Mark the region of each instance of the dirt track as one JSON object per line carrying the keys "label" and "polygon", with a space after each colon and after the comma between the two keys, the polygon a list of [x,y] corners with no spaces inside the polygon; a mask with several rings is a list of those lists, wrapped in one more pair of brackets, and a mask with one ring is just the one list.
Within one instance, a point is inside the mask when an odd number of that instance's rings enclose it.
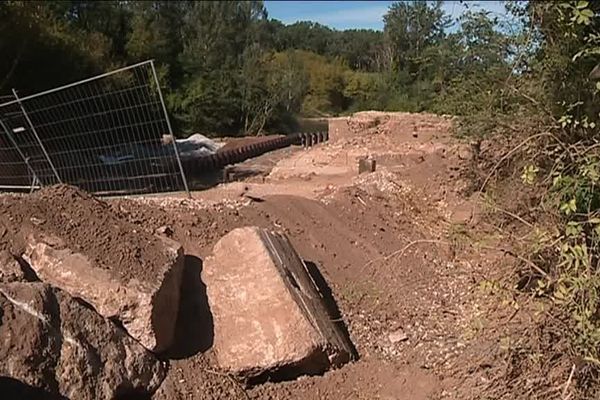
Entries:
{"label": "dirt track", "polygon": [[[171,360],[169,375],[153,399],[380,399],[479,398],[488,385],[490,371],[497,367],[486,354],[495,339],[480,334],[490,308],[478,285],[483,275],[488,274],[501,255],[472,245],[484,239],[470,237],[469,230],[478,224],[479,211],[465,195],[468,182],[460,177],[471,156],[470,147],[451,138],[451,121],[430,115],[361,113],[348,121],[340,120],[330,142],[307,149],[283,149],[243,163],[240,168],[255,171],[246,181],[226,184],[195,194],[192,200],[177,196],[109,200],[108,205],[121,220],[118,224],[93,210],[77,210],[115,249],[109,257],[131,257],[134,266],[136,254],[119,254],[119,241],[131,241],[120,233],[124,226],[148,237],[158,228],[168,226],[186,251],[186,267],[175,347],[165,356]],[[218,371],[211,353],[211,319],[203,283],[198,279],[202,264],[215,242],[231,229],[249,224],[286,231],[302,258],[317,265],[329,285],[361,360],[321,376],[305,377],[290,382],[268,383],[246,390]],[[378,160],[376,173],[357,175],[357,157],[372,155]],[[71,227],[57,214],[56,229],[72,229],[75,237],[79,228]],[[151,247],[138,243],[141,254],[151,254]],[[38,207],[42,219],[45,211]]]}
{"label": "dirt track", "polygon": [[[116,201],[115,205],[135,223],[150,230],[166,224],[174,229],[174,237],[184,244],[188,257],[184,304],[180,316],[178,348],[173,350],[170,374],[154,399],[219,399],[228,398],[283,399],[374,399],[476,398],[486,384],[485,371],[474,364],[486,342],[476,335],[483,311],[477,286],[480,271],[488,267],[498,255],[473,249],[463,231],[478,220],[471,202],[463,196],[467,182],[460,179],[460,171],[469,162],[470,148],[451,139],[450,121],[435,116],[402,114],[381,116],[366,113],[341,124],[342,129],[332,141],[309,149],[285,149],[245,163],[241,167],[261,171],[257,176],[194,194],[194,200],[175,198],[152,198]],[[269,383],[246,391],[218,372],[210,353],[211,337],[201,337],[201,326],[211,323],[202,284],[196,281],[203,259],[221,236],[233,228],[245,225],[272,227],[286,231],[302,257],[318,266],[329,284],[361,357],[360,361],[322,376],[302,378],[291,382]],[[357,157],[370,154],[378,160],[377,172],[357,176]]]}

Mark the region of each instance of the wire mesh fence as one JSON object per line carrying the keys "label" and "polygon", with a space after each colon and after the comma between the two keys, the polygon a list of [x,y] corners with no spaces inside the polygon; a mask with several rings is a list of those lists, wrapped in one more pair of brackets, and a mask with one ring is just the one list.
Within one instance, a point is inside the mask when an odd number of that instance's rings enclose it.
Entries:
{"label": "wire mesh fence", "polygon": [[20,98],[17,92],[13,91],[13,98],[0,104],[0,188],[34,187],[59,183],[73,184],[98,195],[140,193],[188,190],[184,172],[179,157],[154,66],[151,60],[142,63],[44,92]]}

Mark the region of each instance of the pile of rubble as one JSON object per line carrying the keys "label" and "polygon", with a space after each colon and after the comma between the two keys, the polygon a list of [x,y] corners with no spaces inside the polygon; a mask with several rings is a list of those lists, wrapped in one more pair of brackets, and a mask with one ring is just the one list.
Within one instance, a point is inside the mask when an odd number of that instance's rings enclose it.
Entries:
{"label": "pile of rubble", "polygon": [[422,132],[441,131],[447,131],[451,127],[454,117],[444,115],[440,116],[426,113],[414,114],[403,112],[364,111],[355,113],[347,117],[330,118],[329,123],[329,132],[332,139],[346,138],[359,136],[367,140],[371,137],[377,135],[387,135],[401,132],[408,133],[417,136]]}
{"label": "pile of rubble", "polygon": [[403,181],[400,181],[398,176],[386,169],[382,169],[372,173],[360,175],[353,179],[353,184],[372,194],[374,190],[384,193],[399,194],[404,195],[411,192],[411,187]]}
{"label": "pile of rubble", "polygon": [[[8,398],[113,399],[153,394],[168,373],[168,362],[161,358],[174,344],[184,263],[184,250],[178,242],[132,224],[109,205],[71,187],[61,186],[40,191],[30,196],[5,196],[0,199],[0,354],[0,392]],[[214,349],[220,369],[248,383],[269,379],[287,379],[303,374],[316,374],[350,361],[356,355],[343,327],[332,321],[328,311],[327,301],[309,270],[284,235],[252,227],[234,229],[215,245],[212,255],[205,260],[201,278],[206,286],[214,327],[205,327],[214,338]]]}
{"label": "pile of rubble", "polygon": [[369,134],[375,134],[380,133],[381,129],[390,119],[390,115],[385,113],[369,112],[365,112],[361,113],[356,113],[347,119],[347,123],[351,131],[356,134],[362,134],[366,132]]}

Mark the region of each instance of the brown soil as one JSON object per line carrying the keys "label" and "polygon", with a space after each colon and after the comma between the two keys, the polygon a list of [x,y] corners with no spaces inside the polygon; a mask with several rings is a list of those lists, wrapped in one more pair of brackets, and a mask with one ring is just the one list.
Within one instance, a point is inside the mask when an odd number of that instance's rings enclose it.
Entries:
{"label": "brown soil", "polygon": [[[115,254],[131,255],[132,248],[150,256],[152,232],[165,224],[173,230],[173,238],[181,242],[186,252],[186,266],[175,346],[166,354],[171,363],[168,377],[153,399],[429,399],[433,398],[480,399],[489,391],[492,380],[506,367],[498,353],[498,335],[486,335],[492,320],[510,316],[512,310],[494,304],[479,288],[482,278],[496,274],[507,261],[495,249],[494,229],[481,223],[477,204],[465,194],[468,183],[460,177],[471,161],[470,147],[454,140],[450,134],[451,121],[430,114],[386,114],[369,123],[369,114],[362,114],[355,120],[340,120],[342,127],[331,141],[305,150],[281,151],[260,157],[260,174],[244,182],[235,182],[194,194],[193,200],[181,196],[120,199],[94,205],[86,200],[86,210],[75,210],[78,223],[71,227],[75,218],[61,216],[75,195],[66,188],[25,197],[21,207],[12,196],[0,203],[2,222],[14,214],[10,229],[31,223],[31,216],[49,221],[47,229],[64,234],[90,252],[106,249],[93,255],[101,261],[115,260]],[[246,389],[219,371],[212,354],[212,321],[203,283],[199,279],[202,262],[218,239],[231,230],[249,224],[286,231],[301,257],[317,266],[330,287],[360,357],[358,361],[320,376],[304,377],[289,382],[269,383]],[[357,176],[357,158],[367,155],[375,156],[378,165],[376,173]],[[132,265],[131,274],[146,273],[140,263]],[[252,160],[239,167],[253,169]]]}
{"label": "brown soil", "polygon": [[[482,274],[501,254],[474,247],[476,241],[463,232],[478,222],[473,202],[463,195],[467,182],[460,179],[461,171],[469,165],[469,146],[451,140],[448,121],[435,116],[400,114],[387,118],[385,127],[370,135],[358,131],[306,150],[288,152],[283,159],[277,152],[243,164],[240,168],[253,169],[256,162],[263,167],[261,177],[225,185],[194,195],[194,200],[155,198],[118,201],[124,213],[150,227],[168,224],[196,262],[187,271],[196,277],[202,260],[221,236],[235,227],[250,225],[275,228],[287,232],[300,255],[318,266],[330,287],[361,357],[358,362],[322,376],[301,378],[290,382],[271,383],[244,390],[218,371],[210,352],[211,336],[199,336],[203,324],[210,324],[210,318],[203,317],[202,284],[194,288],[193,279],[185,284],[184,293],[200,295],[193,300],[187,299],[180,318],[179,336],[182,347],[174,350],[171,372],[155,399],[187,398],[196,399],[249,398],[258,399],[373,399],[478,398],[486,384],[480,375],[489,373],[489,367],[479,369],[480,359],[494,340],[477,337],[478,324],[485,319],[484,303],[477,289]],[[357,157],[372,154],[378,160],[378,170],[372,174],[356,176]],[[275,162],[266,170],[270,156]]]}
{"label": "brown soil", "polygon": [[9,248],[15,254],[21,254],[27,235],[32,232],[38,232],[60,238],[66,246],[87,256],[100,267],[111,271],[126,279],[135,278],[142,281],[151,280],[155,277],[156,267],[163,265],[167,262],[167,256],[159,251],[160,239],[149,232],[143,232],[135,223],[124,220],[109,204],[72,187],[66,186],[56,186],[41,190],[32,195],[22,196],[13,195],[0,197],[0,232],[4,229],[8,234],[0,236],[0,250]]}

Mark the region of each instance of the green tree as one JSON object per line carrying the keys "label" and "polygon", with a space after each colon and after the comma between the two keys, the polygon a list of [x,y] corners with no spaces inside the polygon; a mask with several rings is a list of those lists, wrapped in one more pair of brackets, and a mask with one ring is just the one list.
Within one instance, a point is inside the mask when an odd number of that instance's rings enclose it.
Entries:
{"label": "green tree", "polygon": [[373,72],[377,71],[379,67],[378,62],[379,55],[383,48],[383,33],[379,31],[364,29],[357,30],[351,29],[352,30],[336,31],[332,43],[327,51],[328,55],[344,59],[349,67],[354,70]]}
{"label": "green tree", "polygon": [[131,3],[132,17],[130,23],[131,27],[127,37],[126,50],[128,61],[132,63],[154,58],[162,72],[162,76],[166,75],[169,79],[171,86],[178,86],[181,82],[183,72],[179,58],[183,48],[181,26],[187,7],[186,3],[170,1],[145,1]]}
{"label": "green tree", "polygon": [[386,79],[389,83],[388,95],[389,99],[385,101],[387,109],[398,109],[408,111],[421,111],[429,108],[436,93],[436,87],[434,80],[436,69],[440,67],[438,54],[443,46],[446,36],[445,30],[449,25],[450,21],[443,11],[441,2],[402,1],[393,3],[384,17],[384,47],[383,51]]}
{"label": "green tree", "polygon": [[445,36],[445,30],[449,25],[450,21],[442,9],[442,1],[437,1],[433,3],[418,1],[402,1],[393,3],[384,17],[384,40],[393,60],[393,66],[396,71],[404,71],[412,78],[419,79],[423,55],[427,48],[438,44]]}
{"label": "green tree", "polygon": [[111,40],[101,32],[85,30],[73,16],[70,2],[5,1],[0,4],[0,74],[0,91],[7,91],[13,87],[25,92],[38,91],[77,79],[108,68],[119,62],[113,62]]}
{"label": "green tree", "polygon": [[[450,35],[439,45],[433,48],[438,62],[433,67],[436,80],[441,86],[437,96],[433,101],[433,110],[454,115],[473,116],[477,120],[487,119],[492,124],[495,120],[494,115],[499,113],[499,108],[509,106],[510,103],[503,102],[502,95],[506,81],[512,74],[512,67],[509,61],[514,56],[511,51],[514,46],[514,38],[501,32],[497,19],[493,18],[485,11],[468,11],[459,18],[460,28],[456,33]],[[485,132],[479,124],[471,124],[476,131]]]}
{"label": "green tree", "polygon": [[345,80],[345,75],[348,70],[348,68],[341,59],[330,60],[323,56],[307,51],[297,50],[291,52],[290,57],[302,65],[303,70],[307,80],[307,86],[306,95],[302,104],[302,113],[306,116],[314,116],[338,114],[348,108],[349,100],[344,96]]}
{"label": "green tree", "polygon": [[254,50],[261,52],[259,22],[267,17],[262,2],[230,1],[232,2],[192,2],[186,11],[182,25],[182,35],[183,49],[180,55],[184,76],[182,87],[169,99],[182,126],[189,132],[200,127],[229,132],[238,132],[244,126],[243,98],[247,93],[249,79],[241,75],[248,49],[253,46]]}
{"label": "green tree", "polygon": [[305,21],[301,21],[290,25],[281,27],[277,31],[276,45],[277,44],[276,50],[281,51],[289,49],[306,50],[321,55],[327,55],[334,41],[335,31],[330,28],[315,22]]}

